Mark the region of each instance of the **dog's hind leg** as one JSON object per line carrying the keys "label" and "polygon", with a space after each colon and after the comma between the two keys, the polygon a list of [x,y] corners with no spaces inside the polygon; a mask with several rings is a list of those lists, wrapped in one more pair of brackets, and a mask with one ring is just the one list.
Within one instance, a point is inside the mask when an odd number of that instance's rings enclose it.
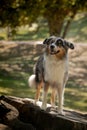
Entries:
{"label": "dog's hind leg", "polygon": [[37,101],[39,101],[40,94],[41,86],[42,88],[42,83],[38,83],[36,89],[35,102],[36,105],[37,103]]}

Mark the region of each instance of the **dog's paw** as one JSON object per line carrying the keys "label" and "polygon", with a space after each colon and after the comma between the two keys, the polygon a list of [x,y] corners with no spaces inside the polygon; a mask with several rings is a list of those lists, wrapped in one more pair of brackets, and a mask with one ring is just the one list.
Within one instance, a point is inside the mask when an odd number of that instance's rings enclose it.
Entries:
{"label": "dog's paw", "polygon": [[35,99],[34,104],[37,105],[37,101]]}
{"label": "dog's paw", "polygon": [[46,110],[47,105],[42,103],[41,109],[42,108],[44,110]]}
{"label": "dog's paw", "polygon": [[65,115],[65,111],[64,113],[63,109],[56,109],[58,110],[58,114],[63,115]]}
{"label": "dog's paw", "polygon": [[60,115],[63,115],[64,117],[65,113],[62,109],[61,111],[58,111],[59,116]]}

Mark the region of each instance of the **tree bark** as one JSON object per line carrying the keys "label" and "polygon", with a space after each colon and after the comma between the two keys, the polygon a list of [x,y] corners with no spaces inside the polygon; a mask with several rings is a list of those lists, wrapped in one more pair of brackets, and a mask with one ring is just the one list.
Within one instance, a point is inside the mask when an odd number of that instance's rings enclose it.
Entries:
{"label": "tree bark", "polygon": [[20,112],[16,109],[15,104],[19,106],[20,108],[22,104],[22,101],[21,103],[17,102],[18,101],[14,99],[15,101],[14,100],[14,105],[9,105],[11,104],[7,102],[13,100],[11,98],[9,101],[8,97],[7,100],[5,97],[6,102],[1,103],[0,106],[0,123],[4,123],[0,125],[1,129],[0,130],[37,130],[31,125],[33,124],[22,122],[19,118],[19,116]]}
{"label": "tree bark", "polygon": [[7,38],[8,42],[10,39],[11,41],[13,36],[12,29],[8,24],[7,29]]}
{"label": "tree bark", "polygon": [[50,35],[61,36],[61,32],[64,20],[65,16],[64,18],[63,15],[58,14],[58,11],[56,14],[56,12],[53,14],[46,15],[48,16],[46,17],[48,22],[49,31]]}
{"label": "tree bark", "polygon": [[[14,97],[8,97],[4,96],[0,97],[2,103],[2,100],[7,108],[6,102],[12,106],[11,108],[10,106],[11,112],[8,112],[4,118],[4,123],[9,126],[12,130],[35,130],[36,127],[36,130],[87,130],[87,115],[85,114],[78,113],[74,111],[70,111],[66,110],[65,112],[65,116],[59,115],[58,115],[56,111],[55,114],[51,114],[47,112],[40,109],[40,107],[34,105],[31,101],[32,100],[28,100]],[[11,109],[14,107],[16,109]],[[48,111],[50,110],[48,107]],[[15,111],[14,113],[13,111]],[[12,115],[12,111],[13,113]]]}

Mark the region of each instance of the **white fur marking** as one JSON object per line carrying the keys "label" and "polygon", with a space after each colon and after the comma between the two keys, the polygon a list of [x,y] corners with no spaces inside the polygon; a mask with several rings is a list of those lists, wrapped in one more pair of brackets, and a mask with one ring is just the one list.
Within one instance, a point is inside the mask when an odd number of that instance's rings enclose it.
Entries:
{"label": "white fur marking", "polygon": [[28,80],[29,87],[36,87],[35,76],[34,74],[30,76]]}
{"label": "white fur marking", "polygon": [[55,60],[55,58],[54,57],[44,56],[45,68],[45,81],[47,81],[51,84],[52,84],[56,83],[57,85],[63,83],[63,81],[64,75],[67,69],[68,63],[67,64],[66,60],[58,60],[60,61]]}

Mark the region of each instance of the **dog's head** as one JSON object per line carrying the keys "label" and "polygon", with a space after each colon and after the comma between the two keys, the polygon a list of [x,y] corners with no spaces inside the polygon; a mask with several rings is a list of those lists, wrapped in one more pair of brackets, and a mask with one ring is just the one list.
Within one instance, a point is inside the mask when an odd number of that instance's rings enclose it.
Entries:
{"label": "dog's head", "polygon": [[63,58],[66,54],[69,48],[72,49],[74,49],[74,47],[73,43],[71,43],[59,37],[52,36],[44,40],[43,44],[46,46],[46,50],[47,54],[54,55],[58,57],[59,58]]}

